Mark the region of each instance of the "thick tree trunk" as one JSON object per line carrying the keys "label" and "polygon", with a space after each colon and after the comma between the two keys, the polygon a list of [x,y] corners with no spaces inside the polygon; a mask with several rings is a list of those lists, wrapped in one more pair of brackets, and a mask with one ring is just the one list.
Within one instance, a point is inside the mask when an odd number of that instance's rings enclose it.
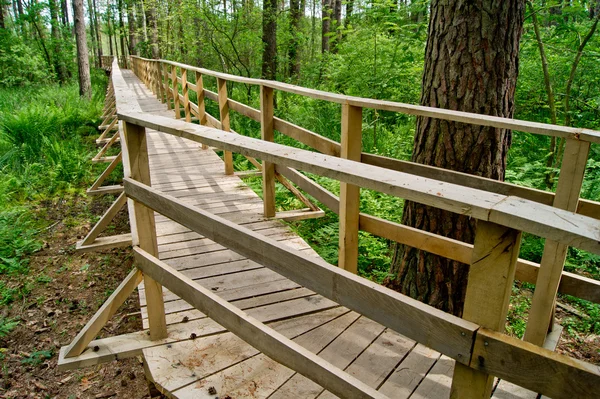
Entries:
{"label": "thick tree trunk", "polygon": [[[524,0],[495,1],[491,0],[476,0],[469,2],[458,0],[432,0],[426,52],[421,101],[422,105],[503,117],[513,117],[514,95],[518,70],[519,45],[524,20]],[[499,180],[504,178],[507,151],[511,140],[511,132],[507,130],[456,123],[421,117],[417,121],[412,161]],[[391,271],[396,277],[387,282],[389,286],[431,305],[458,315],[462,313],[469,266],[410,247],[397,245]],[[474,219],[407,201],[404,209],[403,224],[462,241],[472,243],[476,226]]]}
{"label": "thick tree trunk", "polygon": [[118,0],[118,7],[119,29],[119,36],[120,40],[121,54],[123,58],[123,68],[127,68],[126,54],[125,43],[125,27],[123,17],[123,0]]}
{"label": "thick tree trunk", "polygon": [[331,52],[337,53],[338,47],[340,43],[341,39],[341,20],[342,0],[332,0],[333,4],[333,25],[330,29],[336,34],[335,39],[333,44],[331,47]]}
{"label": "thick tree trunk", "polygon": [[336,0],[322,0],[322,53],[329,52],[330,50],[330,39],[329,35],[331,27],[332,7],[332,2]]}
{"label": "thick tree trunk", "polygon": [[263,6],[262,39],[263,45],[262,68],[262,78],[273,80],[276,78],[277,66],[277,43],[276,39],[277,23],[277,0],[263,0]]}
{"label": "thick tree trunk", "polygon": [[300,7],[300,0],[290,0],[290,34],[291,38],[288,52],[289,64],[288,68],[290,77],[295,78],[299,76],[300,65],[299,50],[300,19],[304,9]]}
{"label": "thick tree trunk", "polygon": [[6,27],[5,21],[4,4],[2,3],[0,3],[0,29],[5,29]]}
{"label": "thick tree trunk", "polygon": [[77,54],[79,77],[79,91],[81,96],[87,98],[91,98],[91,86],[90,73],[89,58],[87,44],[86,31],[83,6],[83,0],[73,0],[73,4],[75,28],[77,50]]}

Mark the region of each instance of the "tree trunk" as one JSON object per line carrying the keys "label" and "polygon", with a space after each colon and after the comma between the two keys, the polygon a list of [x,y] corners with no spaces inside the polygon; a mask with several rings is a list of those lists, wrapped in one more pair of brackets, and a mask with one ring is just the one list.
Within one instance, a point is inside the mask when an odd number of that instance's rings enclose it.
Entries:
{"label": "tree trunk", "polygon": [[127,0],[127,16],[128,22],[129,44],[129,55],[137,55],[137,38],[135,24],[133,0]]}
{"label": "tree trunk", "polygon": [[275,80],[277,69],[277,43],[276,39],[277,23],[277,0],[263,0],[262,43],[263,41],[262,72],[262,77],[265,79]]}
{"label": "tree trunk", "polygon": [[322,0],[322,53],[329,52],[330,50],[330,39],[329,35],[331,28],[332,6],[332,2],[335,0]]}
{"label": "tree trunk", "polygon": [[353,13],[354,9],[354,0],[347,0],[346,5],[345,25],[345,26],[349,26],[351,23]]}
{"label": "tree trunk", "polygon": [[77,54],[79,77],[79,91],[81,96],[90,99],[91,97],[91,86],[90,73],[89,58],[87,44],[86,31],[83,6],[83,0],[73,0],[73,4],[75,28],[77,50]]}
{"label": "tree trunk", "polygon": [[101,67],[102,65],[102,61],[103,51],[101,31],[98,21],[98,9],[96,5],[96,0],[92,0],[92,4],[94,12],[93,11],[94,25],[95,32],[91,32],[91,34],[95,34],[96,38],[97,46],[97,54],[99,61]]}
{"label": "tree trunk", "polygon": [[[514,95],[518,70],[519,43],[522,31],[524,15],[524,0],[493,1],[489,0],[475,0],[468,2],[457,0],[432,0],[431,15],[428,31],[421,101],[422,105],[503,117],[513,117]],[[507,151],[511,140],[511,131],[503,129],[477,126],[418,117],[411,161],[499,180],[504,178]],[[410,247],[398,244],[390,272],[396,276],[387,282],[391,287],[431,305],[457,315],[462,313],[469,266]],[[403,212],[403,224],[462,241],[472,243],[476,226],[474,219],[407,201]]]}
{"label": "tree trunk", "polygon": [[[90,31],[92,46],[91,50],[92,54],[97,55],[96,48],[97,50],[97,39],[95,33],[94,10],[92,6],[92,0],[87,0],[88,9],[88,13],[90,24]],[[95,56],[95,66],[100,69],[101,66],[101,59]],[[49,0],[54,1],[56,0]]]}
{"label": "tree trunk", "polygon": [[156,9],[153,5],[147,9],[146,14],[147,24],[150,28],[150,38],[151,52],[152,58],[156,59],[160,59],[160,54],[158,42],[158,28],[156,14]]}
{"label": "tree trunk", "polygon": [[59,82],[62,84],[66,82],[68,78],[68,72],[64,61],[62,47],[62,42],[59,17],[59,10],[57,0],[50,0],[49,5],[51,21],[51,33],[54,50],[53,60],[54,58],[54,69]]}
{"label": "tree trunk", "polygon": [[289,77],[296,78],[299,76],[300,65],[299,50],[300,19],[304,9],[300,9],[300,0],[290,0],[290,35],[291,37],[288,54],[289,62]]}
{"label": "tree trunk", "polygon": [[[69,19],[69,15],[67,3],[67,0],[61,0],[61,18],[63,26],[67,27],[70,23]],[[19,0],[19,2],[20,4],[20,0]]]}
{"label": "tree trunk", "polygon": [[123,67],[127,69],[127,62],[125,44],[125,27],[123,17],[123,0],[118,0],[118,7],[119,29],[119,34],[120,42],[121,54],[123,58]]}
{"label": "tree trunk", "polygon": [[2,3],[0,3],[0,29],[4,29],[6,28],[5,21],[4,4]]}
{"label": "tree trunk", "polygon": [[331,29],[335,34],[335,38],[333,44],[331,46],[331,50],[333,53],[337,53],[338,47],[340,43],[341,39],[341,16],[342,0],[331,0],[333,7],[333,25]]}

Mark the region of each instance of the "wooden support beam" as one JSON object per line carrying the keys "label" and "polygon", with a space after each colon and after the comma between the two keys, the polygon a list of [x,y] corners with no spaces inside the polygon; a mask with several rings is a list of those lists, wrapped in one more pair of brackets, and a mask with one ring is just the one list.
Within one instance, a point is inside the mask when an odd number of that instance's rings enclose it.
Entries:
{"label": "wooden support beam", "polygon": [[[463,313],[463,318],[487,328],[497,331],[503,331],[506,319],[520,245],[521,235],[519,231],[488,222],[479,220],[477,226],[474,247],[469,271],[467,288]],[[471,398],[488,399],[491,393],[494,376],[472,368],[463,364],[457,363],[455,367],[451,391],[451,398]]]}
{"label": "wooden support beam", "polygon": [[84,239],[82,240],[81,245],[84,246],[92,244],[99,235],[105,230],[109,223],[113,220],[116,215],[123,207],[126,203],[126,197],[124,193],[122,193],[109,208]]}
{"label": "wooden support beam", "polygon": [[[539,346],[543,346],[548,330],[552,325],[556,297],[568,249],[568,245],[551,240],[546,240],[542,257],[538,276],[530,310],[524,340]],[[560,174],[553,206],[562,209],[573,212],[577,209],[581,189],[583,181],[590,147],[590,143],[567,138],[564,152]]]}
{"label": "wooden support beam", "polygon": [[[147,140],[145,128],[124,122],[124,133],[128,157],[130,178],[147,185],[151,184],[148,156]],[[144,276],[144,284],[146,295],[151,339],[156,340],[165,338],[167,334],[165,312],[163,299],[162,288],[158,283],[148,276]],[[149,253],[158,256],[158,250],[154,212],[139,202],[134,202],[135,225],[137,232],[134,236],[140,242],[134,243]]]}
{"label": "wooden support beam", "polygon": [[[360,201],[360,187],[343,182],[340,185],[339,228],[339,243],[338,266],[343,269],[357,274],[358,258],[358,239],[359,223]],[[341,158],[348,159],[354,161],[360,162],[362,146],[362,108],[342,104]]]}
{"label": "wooden support beam", "polygon": [[161,61],[157,61],[156,68],[156,73],[158,81],[158,98],[163,104],[165,101],[164,99],[165,95],[165,88],[164,81],[165,75],[163,69],[163,65]]}
{"label": "wooden support beam", "polygon": [[102,184],[106,179],[122,161],[122,152],[120,152],[116,157],[107,167],[101,174],[88,190],[88,192],[93,191],[100,189]]}
{"label": "wooden support beam", "polygon": [[142,279],[142,273],[135,267],[109,297],[100,308],[82,329],[67,348],[64,353],[64,358],[79,356],[87,347],[90,342],[98,335],[101,330],[139,284]]}
{"label": "wooden support beam", "polygon": [[[260,87],[261,129],[261,139],[265,141],[274,142],[273,116],[274,112],[274,94],[273,89],[262,86]],[[263,179],[262,183],[263,195],[264,213],[265,217],[274,217],[276,212],[275,195],[275,164],[263,161],[262,167]]]}
{"label": "wooden support beam", "polygon": [[176,67],[172,65],[171,70],[171,81],[172,83],[171,92],[173,100],[173,108],[175,111],[175,116],[176,120],[181,118],[180,109],[179,94],[178,87],[178,83]]}
{"label": "wooden support beam", "polygon": [[[228,132],[230,131],[230,119],[228,103],[228,98],[226,80],[222,79],[217,79],[218,91],[219,114],[220,116],[221,129]],[[231,175],[234,173],[233,164],[232,152],[225,150],[223,155],[225,167],[225,175]]]}
{"label": "wooden support beam", "polygon": [[182,78],[181,76],[182,85],[183,105],[185,117],[186,122],[191,122],[191,113],[189,97],[188,88],[187,69],[182,69]]}
{"label": "wooden support beam", "polygon": [[[195,71],[196,86],[197,102],[198,102],[197,107],[197,116],[199,120],[199,124],[204,126],[208,125],[205,108],[205,102],[204,91],[203,78],[201,72]],[[208,149],[208,146],[206,144],[202,144],[202,149]]]}

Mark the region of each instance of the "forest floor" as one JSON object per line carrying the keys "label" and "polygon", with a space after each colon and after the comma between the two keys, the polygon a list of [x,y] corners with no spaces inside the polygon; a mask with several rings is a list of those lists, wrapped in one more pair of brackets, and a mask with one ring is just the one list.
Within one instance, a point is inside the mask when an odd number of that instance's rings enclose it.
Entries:
{"label": "forest floor", "polygon": [[[86,197],[82,195],[71,195],[58,199],[40,202],[34,209],[34,216],[44,219],[48,226],[41,237],[44,243],[43,249],[32,255],[28,274],[8,276],[6,280],[6,290],[21,290],[22,298],[12,303],[11,307],[2,307],[3,317],[20,322],[7,337],[0,339],[0,363],[2,367],[0,378],[0,398],[6,398],[133,398],[137,399],[150,397],[140,358],[128,359],[72,371],[57,371],[57,361],[60,347],[68,344],[128,273],[132,266],[131,250],[119,249],[88,253],[75,252],[75,242],[84,237],[90,229],[90,220],[101,215],[110,204],[112,197]],[[100,336],[111,336],[141,330],[141,322],[137,290],[128,299],[102,331]],[[129,231],[127,213],[121,212],[111,226],[109,235]]]}

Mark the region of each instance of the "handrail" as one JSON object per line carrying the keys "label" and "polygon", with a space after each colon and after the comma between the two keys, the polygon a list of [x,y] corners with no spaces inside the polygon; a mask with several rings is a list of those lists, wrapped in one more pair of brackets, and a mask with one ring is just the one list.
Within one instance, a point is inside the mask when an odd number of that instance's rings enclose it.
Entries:
{"label": "handrail", "polygon": [[122,121],[230,151],[251,156],[280,165],[293,168],[406,199],[453,212],[473,217],[479,220],[490,221],[507,227],[514,228],[542,237],[552,239],[600,255],[600,221],[595,219],[516,197],[501,195],[422,177],[416,177],[412,175],[335,157],[311,152],[244,136],[147,113],[141,113],[118,111],[118,117]]}
{"label": "handrail", "polygon": [[338,94],[270,80],[243,77],[210,70],[163,59],[148,59],[136,56],[131,56],[132,59],[139,59],[144,61],[157,62],[177,67],[233,82],[267,87],[320,100],[324,100],[340,104],[345,104],[360,107],[397,112],[410,115],[430,117],[440,119],[477,125],[516,130],[536,134],[575,139],[595,143],[600,143],[600,131],[582,128],[577,128],[485,115],[403,103]]}

